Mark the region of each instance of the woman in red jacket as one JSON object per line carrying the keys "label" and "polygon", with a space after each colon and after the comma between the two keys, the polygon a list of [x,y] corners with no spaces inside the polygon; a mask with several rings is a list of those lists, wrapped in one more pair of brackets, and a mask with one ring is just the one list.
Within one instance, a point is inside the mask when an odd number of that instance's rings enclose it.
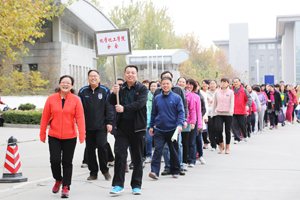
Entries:
{"label": "woman in red jacket", "polygon": [[[49,96],[45,104],[42,116],[40,128],[40,140],[45,143],[47,126],[49,123],[50,127],[48,134],[48,137],[52,175],[56,182],[52,190],[53,194],[59,192],[60,186],[63,185],[62,190],[62,198],[68,198],[71,183],[72,171],[72,162],[78,133],[75,122],[77,123],[79,134],[79,139],[80,143],[83,143],[85,139],[85,125],[84,114],[82,104],[78,96],[73,94],[74,92],[73,88],[74,80],[71,76],[65,75],[59,79],[59,91],[53,95]],[[62,166],[63,170],[61,170],[61,162]]]}

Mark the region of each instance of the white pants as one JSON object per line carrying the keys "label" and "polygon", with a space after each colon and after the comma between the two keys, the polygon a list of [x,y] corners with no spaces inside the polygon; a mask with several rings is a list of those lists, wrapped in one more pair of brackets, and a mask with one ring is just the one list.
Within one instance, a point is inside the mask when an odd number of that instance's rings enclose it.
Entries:
{"label": "white pants", "polygon": [[260,126],[260,129],[259,130],[257,129],[254,130],[262,131],[264,128],[264,120],[265,110],[263,109],[259,112],[258,113],[258,117],[255,119],[258,119],[258,122]]}

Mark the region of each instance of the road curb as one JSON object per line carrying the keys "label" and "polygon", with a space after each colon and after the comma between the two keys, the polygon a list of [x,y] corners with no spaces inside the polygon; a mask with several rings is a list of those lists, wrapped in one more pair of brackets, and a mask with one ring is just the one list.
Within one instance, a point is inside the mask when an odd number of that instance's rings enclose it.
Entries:
{"label": "road curb", "polygon": [[16,128],[29,128],[40,129],[40,125],[28,124],[15,124],[5,123],[4,122],[3,127]]}

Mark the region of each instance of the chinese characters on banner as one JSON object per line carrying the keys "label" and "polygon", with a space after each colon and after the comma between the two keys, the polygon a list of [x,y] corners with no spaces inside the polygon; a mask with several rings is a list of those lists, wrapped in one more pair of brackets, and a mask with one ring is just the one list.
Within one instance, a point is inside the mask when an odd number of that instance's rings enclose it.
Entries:
{"label": "chinese characters on banner", "polygon": [[99,32],[95,34],[97,52],[97,56],[112,55],[130,54],[131,52],[130,44],[130,40],[127,35],[129,35],[127,30],[117,31],[118,30],[111,32]]}

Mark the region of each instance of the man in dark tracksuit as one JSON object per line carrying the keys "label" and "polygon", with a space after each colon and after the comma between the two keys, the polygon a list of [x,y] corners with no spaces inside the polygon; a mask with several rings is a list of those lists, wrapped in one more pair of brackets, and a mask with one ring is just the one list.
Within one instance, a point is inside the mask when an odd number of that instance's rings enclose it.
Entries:
{"label": "man in dark tracksuit", "polygon": [[99,170],[95,152],[96,148],[98,149],[98,157],[100,166],[100,170],[104,176],[107,181],[111,179],[107,165],[108,161],[107,136],[107,132],[110,132],[112,128],[114,114],[112,105],[108,102],[108,98],[110,94],[110,90],[106,86],[100,85],[100,79],[99,72],[95,70],[90,70],[88,73],[88,78],[90,85],[82,88],[79,92],[78,96],[79,96],[81,100],[83,105],[86,125],[86,147],[88,163],[88,167],[90,171],[90,175],[87,180],[96,180],[98,177],[98,172]]}
{"label": "man in dark tracksuit", "polygon": [[[138,68],[135,66],[126,66],[124,77],[126,81],[122,86],[116,85],[113,88],[113,92],[109,98],[110,103],[116,107],[117,115],[117,120],[116,127],[114,153],[115,151],[115,161],[114,176],[112,184],[115,187],[109,192],[112,194],[117,194],[124,191],[124,182],[127,154],[127,150],[130,144],[132,155],[133,166],[134,165],[131,182],[132,191],[134,195],[141,195],[141,190],[143,171],[143,161],[145,138],[147,123],[147,113],[146,105],[148,94],[148,88],[137,81]],[[117,100],[116,95],[119,91],[119,105],[117,105]]]}
{"label": "man in dark tracksuit", "polygon": [[[185,129],[187,125],[187,116],[188,112],[187,101],[185,94],[181,87],[174,85],[171,89],[173,93],[178,94],[181,98],[182,99],[185,113],[185,119],[183,129]],[[163,150],[163,154],[165,163],[165,166],[164,171],[160,174],[163,175],[169,175],[171,174],[170,169],[170,152],[168,146],[168,144],[166,143]],[[181,137],[181,133],[179,133],[179,141],[178,139],[180,158],[179,156],[180,162],[180,167],[182,170],[180,170],[180,175],[185,175],[185,173],[183,170],[182,159],[182,148]],[[161,75],[161,79],[165,77],[169,77],[169,78],[173,79],[173,75],[172,73],[168,71],[164,71]],[[162,90],[162,88],[160,87],[158,88],[157,88],[153,95],[153,101],[157,95],[161,94]]]}

